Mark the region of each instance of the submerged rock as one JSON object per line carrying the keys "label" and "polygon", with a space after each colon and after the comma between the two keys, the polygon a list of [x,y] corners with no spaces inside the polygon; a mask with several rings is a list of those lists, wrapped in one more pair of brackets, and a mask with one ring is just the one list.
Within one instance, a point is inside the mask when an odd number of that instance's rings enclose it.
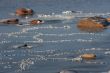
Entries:
{"label": "submerged rock", "polygon": [[98,31],[102,30],[108,26],[109,24],[109,23],[106,18],[100,17],[96,17],[98,16],[94,17],[90,17],[86,18],[80,20],[77,26],[80,30],[91,31]]}
{"label": "submerged rock", "polygon": [[0,20],[0,23],[9,24],[18,24],[19,23],[19,19],[13,18],[9,18],[11,19],[4,19]]}
{"label": "submerged rock", "polygon": [[32,9],[24,8],[20,8],[18,9],[17,9],[15,13],[17,14],[15,15],[22,16],[29,15],[33,15],[34,11]]}
{"label": "submerged rock", "polygon": [[84,54],[82,55],[79,56],[83,59],[90,60],[97,58],[96,57],[96,55],[94,54]]}

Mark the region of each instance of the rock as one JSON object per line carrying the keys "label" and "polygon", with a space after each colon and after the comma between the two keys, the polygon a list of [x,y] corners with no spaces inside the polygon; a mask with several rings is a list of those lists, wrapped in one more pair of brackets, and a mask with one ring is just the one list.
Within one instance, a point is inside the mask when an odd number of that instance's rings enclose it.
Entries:
{"label": "rock", "polygon": [[18,24],[19,23],[19,19],[13,18],[9,18],[11,19],[4,19],[0,20],[0,23],[9,24]]}
{"label": "rock", "polygon": [[31,20],[29,23],[33,25],[40,24],[44,22],[41,20]]}
{"label": "rock", "polygon": [[15,15],[22,16],[29,15],[33,15],[34,11],[32,9],[24,8],[20,8],[18,9],[17,9],[15,13],[17,14]]}
{"label": "rock", "polygon": [[68,70],[63,70],[58,73],[79,73],[77,71],[71,70],[72,71]]}
{"label": "rock", "polygon": [[110,22],[110,18],[107,18],[107,21]]}
{"label": "rock", "polygon": [[96,55],[94,54],[84,54],[79,56],[83,59],[89,60],[97,58],[96,57]]}
{"label": "rock", "polygon": [[109,25],[109,23],[106,18],[98,17],[87,17],[89,18],[84,18],[80,20],[77,26],[80,30],[89,31],[99,31],[103,29]]}

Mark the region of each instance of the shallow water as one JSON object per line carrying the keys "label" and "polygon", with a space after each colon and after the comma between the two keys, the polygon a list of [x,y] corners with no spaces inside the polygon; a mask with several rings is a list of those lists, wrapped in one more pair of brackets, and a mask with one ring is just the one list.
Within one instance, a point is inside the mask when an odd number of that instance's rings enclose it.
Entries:
{"label": "shallow water", "polygon": [[[109,38],[110,34],[110,29],[105,29],[100,32],[92,32],[80,31],[77,27],[77,21],[81,19],[80,16],[84,16],[83,14],[87,15],[91,13],[92,13],[93,16],[101,13],[101,15],[105,14],[106,15],[110,10],[109,11],[110,5],[109,7],[110,0],[30,0],[24,0],[26,1],[20,0],[1,0],[0,3],[0,19],[4,18],[13,17],[19,18],[22,23],[23,21],[23,26],[9,25],[1,25],[0,28],[0,73],[57,73],[62,70],[74,70],[78,72],[79,73],[107,73],[110,69],[110,61],[109,63],[110,57],[110,44],[109,46],[110,40]],[[27,19],[14,16],[13,14],[16,8],[20,8],[18,7],[28,7],[33,9],[37,13],[32,17],[30,17]],[[44,24],[33,26],[29,26],[26,21],[29,19],[29,20],[33,18],[37,18],[37,15],[43,14],[44,15],[52,15],[53,12],[55,16],[56,15],[61,15],[62,19],[52,17],[50,18],[47,17]],[[97,55],[96,59],[91,61],[81,60],[83,61],[78,61],[74,60],[80,55],[84,53],[93,53]],[[84,13],[82,14],[70,19],[63,19],[64,16],[61,13],[65,11],[81,11]],[[17,48],[15,47],[26,43],[33,47],[31,48]],[[74,14],[71,15],[74,16]]]}

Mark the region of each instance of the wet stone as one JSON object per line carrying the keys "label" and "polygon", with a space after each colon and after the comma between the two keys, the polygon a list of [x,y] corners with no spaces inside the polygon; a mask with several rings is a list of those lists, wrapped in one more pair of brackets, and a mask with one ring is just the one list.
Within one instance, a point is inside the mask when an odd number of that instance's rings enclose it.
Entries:
{"label": "wet stone", "polygon": [[29,15],[33,15],[34,11],[32,9],[24,8],[18,8],[15,13],[17,14],[15,15],[22,16]]}
{"label": "wet stone", "polygon": [[101,31],[109,25],[110,25],[110,24],[107,20],[106,18],[100,17],[87,17],[89,18],[84,18],[79,21],[77,25],[77,26],[80,30],[87,31]]}

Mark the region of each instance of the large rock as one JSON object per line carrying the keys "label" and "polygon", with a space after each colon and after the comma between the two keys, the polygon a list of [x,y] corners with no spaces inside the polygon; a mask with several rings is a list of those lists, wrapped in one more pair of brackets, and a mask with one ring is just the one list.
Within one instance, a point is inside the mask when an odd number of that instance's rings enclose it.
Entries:
{"label": "large rock", "polygon": [[25,8],[18,8],[15,13],[16,13],[16,15],[20,16],[31,15],[35,12],[31,9]]}
{"label": "large rock", "polygon": [[77,26],[80,30],[94,31],[99,31],[105,28],[109,25],[109,21],[108,23],[107,19],[100,17],[87,17],[89,18],[84,18],[80,20]]}

